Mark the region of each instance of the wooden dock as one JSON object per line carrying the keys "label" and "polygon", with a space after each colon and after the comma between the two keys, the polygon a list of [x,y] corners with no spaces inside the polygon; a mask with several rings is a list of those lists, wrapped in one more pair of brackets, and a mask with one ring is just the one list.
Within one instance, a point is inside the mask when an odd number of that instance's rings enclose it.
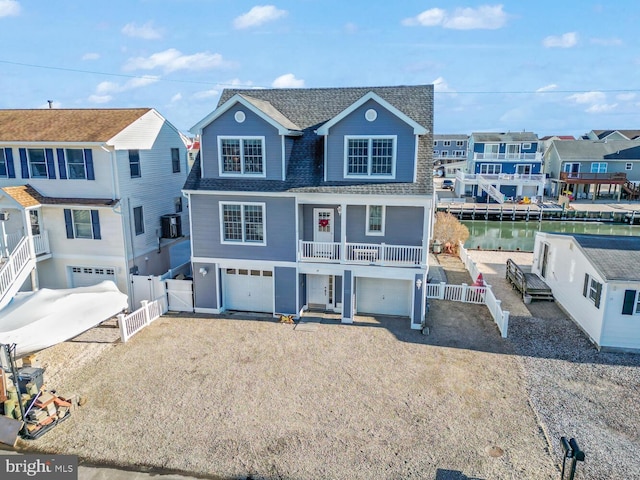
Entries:
{"label": "wooden dock", "polygon": [[533,300],[554,300],[552,290],[537,274],[525,272],[514,262],[508,258],[506,268],[506,279],[511,283],[512,287],[520,291],[523,298],[529,297]]}

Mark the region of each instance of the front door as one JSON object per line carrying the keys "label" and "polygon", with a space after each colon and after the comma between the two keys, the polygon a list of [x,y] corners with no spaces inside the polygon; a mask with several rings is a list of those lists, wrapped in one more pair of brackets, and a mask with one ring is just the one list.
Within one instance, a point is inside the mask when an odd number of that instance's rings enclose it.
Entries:
{"label": "front door", "polygon": [[330,259],[335,257],[333,243],[334,241],[334,226],[333,209],[315,208],[314,211],[314,242],[316,242],[313,249],[315,257],[327,258]]}
{"label": "front door", "polygon": [[549,245],[546,243],[542,243],[541,267],[541,275],[543,278],[547,278],[546,277],[548,262]]}
{"label": "front door", "polygon": [[308,303],[309,308],[315,308],[326,309],[329,303],[330,293],[330,289],[329,276],[325,275],[307,275]]}

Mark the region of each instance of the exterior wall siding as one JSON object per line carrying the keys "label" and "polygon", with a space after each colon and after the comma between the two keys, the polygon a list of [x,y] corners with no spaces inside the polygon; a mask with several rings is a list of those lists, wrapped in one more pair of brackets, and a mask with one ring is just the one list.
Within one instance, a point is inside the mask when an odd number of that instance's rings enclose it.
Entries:
{"label": "exterior wall siding", "polygon": [[[201,155],[203,178],[220,178],[218,159],[218,136],[265,136],[264,152],[263,152],[266,171],[266,179],[277,180],[282,179],[282,140],[276,128],[242,105],[238,105],[230,109],[204,128],[202,132],[201,145]],[[237,111],[242,111],[247,119],[239,125],[234,116]],[[259,177],[257,182],[265,177]]]}
{"label": "exterior wall siding", "polygon": [[475,165],[475,174],[480,173],[481,169],[481,165],[490,164],[501,164],[502,173],[507,174],[513,174],[517,173],[517,167],[521,165],[531,165],[532,174],[540,174],[542,171],[542,163],[538,161],[528,160],[523,160],[516,162],[511,161],[507,162],[496,159],[495,160],[487,159],[489,160],[477,161]]}
{"label": "exterior wall siding", "polygon": [[275,312],[283,314],[295,314],[298,310],[296,303],[296,291],[297,277],[298,277],[296,268],[282,267],[274,267],[274,284],[275,306]]}
{"label": "exterior wall siding", "polygon": [[626,290],[632,290],[636,291],[640,290],[640,282],[617,282],[612,284],[607,288],[606,305],[606,309],[604,313],[604,322],[600,344],[601,347],[610,347],[615,348],[640,350],[640,329],[638,325],[640,321],[640,316],[636,314],[632,315],[622,315],[622,309]]}
{"label": "exterior wall siding", "polygon": [[[193,264],[193,272],[194,306],[198,308],[219,309],[217,289],[219,276],[219,270],[215,264],[196,263]],[[208,274],[203,276],[197,273],[201,267],[207,268]]]}
{"label": "exterior wall siding", "polygon": [[[296,261],[297,246],[295,224],[292,220],[295,215],[295,200],[291,198],[264,197],[221,195],[204,195],[192,194],[191,199],[191,213],[195,220],[192,234],[193,256],[200,257],[282,261]],[[265,203],[266,231],[266,245],[262,246],[246,244],[231,245],[221,243],[219,210],[219,203],[227,202]]]}
{"label": "exterior wall siding", "polygon": [[385,235],[381,236],[366,235],[367,220],[366,215],[366,205],[349,205],[347,209],[347,228],[346,237],[348,242],[378,244],[383,243],[395,245],[421,246],[423,238],[424,211],[422,207],[387,206],[385,214]]}
{"label": "exterior wall siding", "polygon": [[[416,142],[412,127],[407,124],[375,102],[371,100],[361,106],[329,130],[327,145],[327,181],[344,181],[345,151],[344,137],[352,135],[397,135],[396,150],[396,174],[395,179],[390,179],[371,177],[371,181],[378,183],[387,181],[400,182],[412,182],[414,174],[415,154]],[[370,122],[365,119],[365,112],[371,108],[375,109],[378,114],[376,121]]]}
{"label": "exterior wall siding", "polygon": [[315,228],[314,209],[322,208],[323,209],[332,209],[334,212],[334,241],[340,241],[341,235],[341,226],[340,217],[337,212],[337,207],[333,205],[324,204],[326,205],[304,204],[302,207],[302,215],[303,227],[302,231],[303,237],[302,239],[306,241],[313,241]]}
{"label": "exterior wall siding", "polygon": [[70,255],[63,258],[54,257],[37,263],[37,268],[39,288],[45,288],[58,289],[71,287],[71,276],[70,267],[113,268],[115,272],[116,280],[116,285],[121,292],[128,294],[128,279],[126,263],[121,255],[119,258],[113,257],[106,258],[88,255],[82,255],[72,256]]}

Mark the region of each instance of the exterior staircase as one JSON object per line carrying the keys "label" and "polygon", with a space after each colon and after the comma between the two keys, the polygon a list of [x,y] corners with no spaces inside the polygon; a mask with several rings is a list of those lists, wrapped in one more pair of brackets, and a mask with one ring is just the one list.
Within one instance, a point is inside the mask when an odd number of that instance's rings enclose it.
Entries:
{"label": "exterior staircase", "polygon": [[3,257],[0,266],[0,309],[4,308],[12,299],[30,275],[36,264],[35,254],[31,250],[31,246],[27,237],[23,237],[12,250],[8,257]]}
{"label": "exterior staircase", "polygon": [[635,200],[639,198],[640,198],[640,186],[637,186],[633,183],[627,180],[622,186],[623,191],[627,194],[627,198],[630,200]]}
{"label": "exterior staircase", "polygon": [[490,183],[488,179],[484,178],[482,175],[478,175],[478,183],[479,187],[498,203],[502,205],[505,201],[505,195],[496,188]]}

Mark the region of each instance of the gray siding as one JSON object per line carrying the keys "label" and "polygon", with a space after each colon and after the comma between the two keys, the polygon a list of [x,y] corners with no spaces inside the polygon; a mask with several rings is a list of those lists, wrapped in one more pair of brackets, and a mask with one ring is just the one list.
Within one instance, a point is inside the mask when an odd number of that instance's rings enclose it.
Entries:
{"label": "gray siding", "polygon": [[307,296],[306,287],[306,274],[300,274],[298,279],[299,285],[299,292],[298,290],[299,296],[299,301],[298,305],[300,306],[298,310],[298,311],[307,303],[306,300]]}
{"label": "gray siding", "polygon": [[206,267],[210,273],[204,276],[199,274],[193,276],[194,304],[196,308],[210,308],[215,309],[219,308],[217,292],[218,269],[216,265],[200,263],[193,263],[193,272],[198,272],[201,267]]}
{"label": "gray siding", "polygon": [[347,229],[346,236],[347,242],[358,243],[371,243],[378,244],[383,243],[397,245],[418,246],[422,245],[424,213],[422,207],[390,206],[386,207],[385,222],[385,235],[381,236],[366,236],[366,206],[352,206],[347,206]]}
{"label": "gray siding", "polygon": [[[249,196],[217,195],[206,195],[192,194],[191,199],[190,210],[192,217],[193,230],[192,234],[193,248],[192,256],[198,257],[290,261],[296,261],[296,239],[295,224],[292,220],[295,214],[295,202],[293,198],[254,197]],[[240,244],[238,245],[222,244],[220,232],[219,203],[225,201],[255,203],[265,203],[266,231],[266,246]]]}
{"label": "gray siding", "polygon": [[[205,178],[219,178],[218,153],[218,136],[265,136],[264,150],[267,179],[281,180],[282,176],[282,141],[277,129],[243,106],[239,104],[230,109],[204,128],[202,132],[201,150],[202,171]],[[233,116],[239,111],[245,112],[246,118],[243,123],[237,123]]]}
{"label": "gray siding", "polygon": [[[329,131],[327,146],[327,181],[337,181],[344,180],[345,149],[344,137],[352,135],[397,135],[396,152],[396,174],[395,179],[389,180],[373,176],[370,180],[378,183],[387,181],[404,182],[412,182],[414,175],[415,151],[416,143],[413,128],[372,100],[370,100],[357,109],[344,119],[332,127]],[[365,119],[365,112],[372,107],[378,114],[376,121],[370,122]]]}
{"label": "gray siding", "polygon": [[296,303],[296,295],[297,273],[296,268],[282,267],[274,267],[274,284],[275,306],[275,312],[283,314],[296,314],[298,310]]}
{"label": "gray siding", "polygon": [[302,206],[302,217],[303,225],[302,232],[304,241],[313,241],[315,227],[314,214],[314,209],[321,208],[330,209],[334,209],[334,241],[340,241],[341,235],[341,224],[340,217],[337,212],[337,206],[333,205],[312,205],[306,204]]}

